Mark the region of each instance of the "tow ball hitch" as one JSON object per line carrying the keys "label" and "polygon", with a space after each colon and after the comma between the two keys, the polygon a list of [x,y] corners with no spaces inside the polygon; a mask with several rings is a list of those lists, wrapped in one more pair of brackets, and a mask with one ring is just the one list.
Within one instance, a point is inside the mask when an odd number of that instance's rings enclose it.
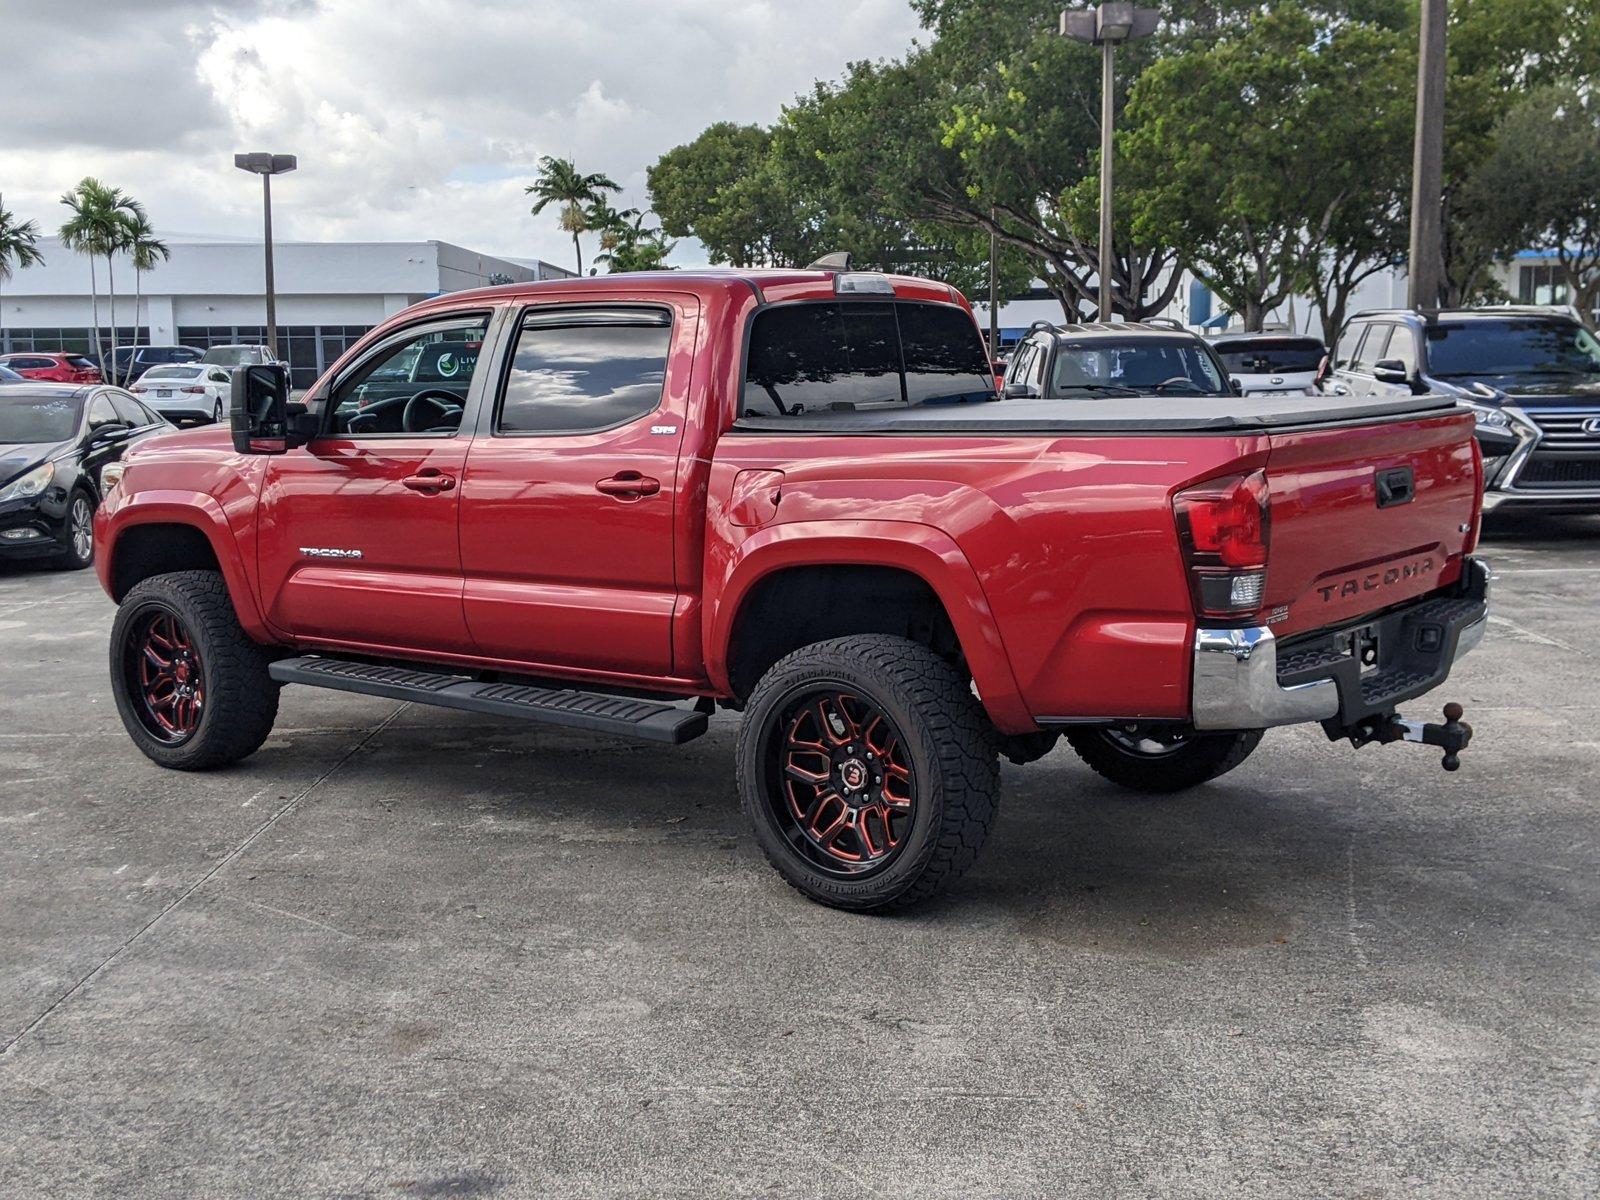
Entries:
{"label": "tow ball hitch", "polygon": [[1387,744],[1403,741],[1436,746],[1445,750],[1440,763],[1444,770],[1453,772],[1459,769],[1461,751],[1466,748],[1472,737],[1472,727],[1463,721],[1464,710],[1460,704],[1452,702],[1443,706],[1444,723],[1425,723],[1403,719],[1397,714],[1371,717],[1350,730],[1349,737],[1352,745],[1359,747],[1372,742]]}

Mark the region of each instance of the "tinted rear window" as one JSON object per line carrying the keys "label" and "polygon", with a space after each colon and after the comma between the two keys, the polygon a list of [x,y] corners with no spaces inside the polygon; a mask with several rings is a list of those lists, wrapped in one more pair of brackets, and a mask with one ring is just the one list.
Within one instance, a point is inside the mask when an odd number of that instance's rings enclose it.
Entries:
{"label": "tinted rear window", "polygon": [[1231,374],[1276,374],[1302,372],[1314,372],[1318,369],[1324,350],[1320,342],[1296,340],[1273,341],[1262,340],[1243,343],[1216,342],[1213,347]]}
{"label": "tinted rear window", "polygon": [[189,380],[198,376],[204,369],[200,367],[171,365],[167,366],[154,367],[147,371],[142,378],[145,381],[156,381],[162,379]]}
{"label": "tinted rear window", "polygon": [[994,396],[993,380],[977,326],[963,310],[949,306],[885,301],[822,301],[779,306],[757,313],[752,326],[741,409],[741,416],[772,416],[988,400]]}

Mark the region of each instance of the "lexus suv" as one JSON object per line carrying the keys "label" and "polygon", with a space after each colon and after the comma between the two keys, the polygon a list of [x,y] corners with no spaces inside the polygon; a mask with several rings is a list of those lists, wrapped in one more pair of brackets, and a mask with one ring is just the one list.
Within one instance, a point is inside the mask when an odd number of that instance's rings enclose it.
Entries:
{"label": "lexus suv", "polygon": [[1567,309],[1504,306],[1419,312],[1402,310],[1361,312],[1351,319],[1339,340],[1325,392],[1364,400],[1431,392],[1452,396],[1476,415],[1476,435],[1484,460],[1486,509],[1537,508],[1600,513],[1600,341]]}

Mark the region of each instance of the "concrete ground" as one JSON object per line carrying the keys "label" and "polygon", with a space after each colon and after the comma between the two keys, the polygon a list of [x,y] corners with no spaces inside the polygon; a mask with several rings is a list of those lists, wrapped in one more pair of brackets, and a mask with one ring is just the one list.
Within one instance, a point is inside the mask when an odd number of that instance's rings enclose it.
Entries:
{"label": "concrete ground", "polygon": [[286,690],[278,730],[260,753],[233,770],[193,776],[157,770],[125,738],[106,687],[106,636],[113,611],[91,577],[0,567],[0,1195],[23,1197],[1014,1196],[1590,1197],[1600,1193],[1600,683],[1600,520],[1493,523],[1484,548],[1500,572],[1492,634],[1435,700],[1461,699],[1478,732],[1459,775],[1443,773],[1435,750],[1332,746],[1315,730],[1275,731],[1239,771],[1182,799],[1120,795],[1062,749],[1029,769],[1006,768],[1004,815],[977,868],[945,898],[900,918],[849,916],[805,903],[767,870],[734,809],[731,718],[683,749],[634,745],[307,689]]}

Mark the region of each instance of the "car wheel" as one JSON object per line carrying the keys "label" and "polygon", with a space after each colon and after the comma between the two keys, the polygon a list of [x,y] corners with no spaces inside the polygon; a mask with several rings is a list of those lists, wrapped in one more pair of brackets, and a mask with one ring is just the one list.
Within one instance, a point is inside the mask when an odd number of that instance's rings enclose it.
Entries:
{"label": "car wheel", "polygon": [[1223,775],[1243,762],[1261,741],[1263,730],[1205,735],[1180,726],[1126,726],[1070,728],[1065,737],[1081,759],[1104,778],[1129,789],[1149,793],[1171,793],[1187,789]]}
{"label": "car wheel", "polygon": [[110,663],[114,697],[125,727],[140,751],[161,766],[183,770],[200,770],[236,762],[258,749],[271,731],[277,713],[280,685],[269,677],[267,653],[240,626],[222,575],[209,571],[185,571],[155,576],[138,583],[122,601],[111,632]]}
{"label": "car wheel", "polygon": [[918,643],[885,635],[856,635],[802,647],[773,666],[757,684],[745,712],[737,752],[741,802],[765,857],[788,883],[810,899],[845,910],[897,908],[925,899],[961,875],[977,857],[997,812],[999,772],[993,732],[968,683],[955,668]]}
{"label": "car wheel", "polygon": [[67,519],[67,543],[55,562],[63,570],[82,570],[92,565],[94,557],[94,521],[95,505],[88,493],[80,489],[73,492],[69,505]]}
{"label": "car wheel", "polygon": [[219,396],[214,407],[213,413],[211,418],[213,423],[221,423],[223,419],[223,403]]}

